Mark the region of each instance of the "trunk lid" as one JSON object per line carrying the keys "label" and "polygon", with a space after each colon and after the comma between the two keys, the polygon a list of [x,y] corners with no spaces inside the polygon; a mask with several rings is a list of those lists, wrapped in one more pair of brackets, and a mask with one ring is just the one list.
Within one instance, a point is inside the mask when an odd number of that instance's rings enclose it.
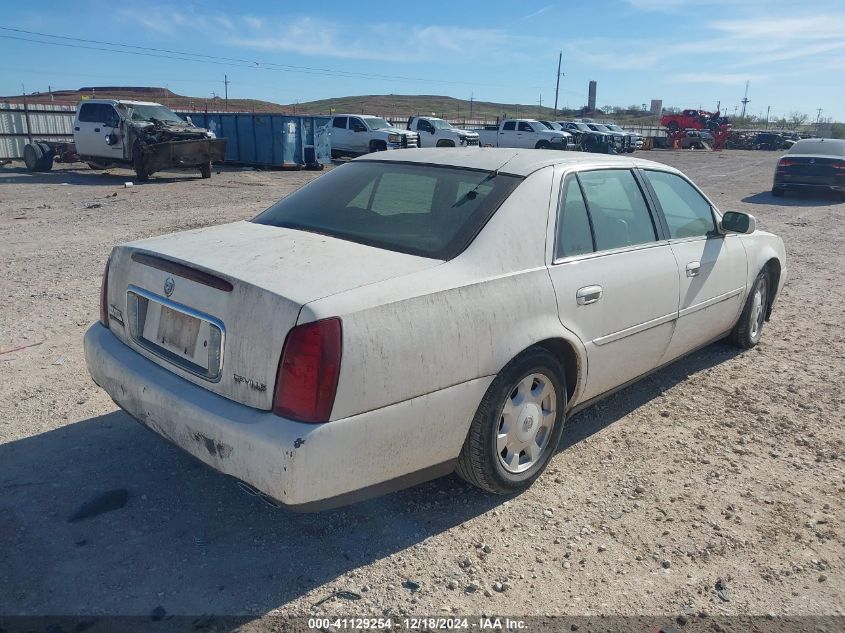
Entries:
{"label": "trunk lid", "polygon": [[108,291],[111,330],[128,345],[157,364],[213,392],[246,405],[271,410],[274,384],[280,355],[289,330],[296,325],[302,305],[324,297],[438,265],[441,261],[385,250],[312,233],[245,222],[238,222],[124,244],[113,251],[109,274]]}
{"label": "trunk lid", "polygon": [[788,154],[780,159],[776,169],[776,179],[787,181],[793,180],[800,183],[828,185],[842,184],[845,179],[845,157],[830,157],[810,155]]}

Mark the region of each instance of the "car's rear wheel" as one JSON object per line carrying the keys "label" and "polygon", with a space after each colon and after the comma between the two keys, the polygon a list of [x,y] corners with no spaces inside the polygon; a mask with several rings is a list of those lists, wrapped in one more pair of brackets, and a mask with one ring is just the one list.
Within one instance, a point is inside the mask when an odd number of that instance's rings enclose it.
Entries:
{"label": "car's rear wheel", "polygon": [[549,142],[547,141],[540,141],[536,144],[535,149],[549,149],[551,146]]}
{"label": "car's rear wheel", "polygon": [[451,147],[451,148],[455,147],[455,143],[453,141],[449,140],[445,140],[441,139],[441,140],[437,141],[436,146],[437,148]]}
{"label": "car's rear wheel", "polygon": [[739,319],[731,334],[731,341],[736,345],[745,349],[749,349],[757,345],[760,340],[768,308],[770,288],[770,275],[768,269],[763,269],[756,278]]}
{"label": "car's rear wheel", "polygon": [[200,165],[200,173],[202,179],[207,179],[211,178],[212,166],[211,161],[206,162]]}
{"label": "car's rear wheel", "polygon": [[507,364],[492,382],[478,408],[458,460],[457,472],[466,481],[488,492],[499,494],[509,494],[526,489],[538,478],[556,451],[562,432],[567,399],[563,369],[558,359],[545,349],[533,346]]}

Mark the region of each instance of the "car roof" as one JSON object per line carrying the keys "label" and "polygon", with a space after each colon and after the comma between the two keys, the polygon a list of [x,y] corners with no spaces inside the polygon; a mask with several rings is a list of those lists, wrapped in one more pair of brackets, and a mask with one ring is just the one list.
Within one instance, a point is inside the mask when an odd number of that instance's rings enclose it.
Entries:
{"label": "car roof", "polygon": [[364,114],[348,113],[336,113],[331,116],[336,117],[347,117],[370,118],[384,118],[377,115]]}
{"label": "car roof", "polygon": [[488,171],[498,170],[502,173],[510,174],[524,177],[547,166],[560,165],[567,168],[578,169],[597,167],[640,167],[675,172],[676,170],[663,164],[647,160],[616,155],[536,149],[492,148],[418,148],[374,153],[358,157],[355,161],[368,160],[405,162],[458,167]]}
{"label": "car roof", "polygon": [[149,102],[132,100],[116,99],[84,99],[79,102],[82,104],[88,103],[99,104],[104,104],[102,103],[113,105],[117,104],[136,105],[141,105],[158,106],[162,104],[154,102]]}

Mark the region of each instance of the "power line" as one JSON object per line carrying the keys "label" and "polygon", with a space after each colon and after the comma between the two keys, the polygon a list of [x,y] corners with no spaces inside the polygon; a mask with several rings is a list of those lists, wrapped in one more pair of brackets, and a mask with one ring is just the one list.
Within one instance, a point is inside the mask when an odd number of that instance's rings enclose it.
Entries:
{"label": "power line", "polygon": [[[255,60],[219,56],[166,49],[125,44],[37,32],[8,27],[0,27],[0,30],[38,37],[66,40],[62,42],[40,40],[22,36],[0,35],[1,38],[62,47],[93,50],[141,56],[220,65],[306,74],[352,78],[444,84],[465,85],[466,81],[456,81],[404,76],[354,72],[335,69],[305,66],[300,66]],[[478,84],[489,86],[512,88],[517,86],[495,84]]]}

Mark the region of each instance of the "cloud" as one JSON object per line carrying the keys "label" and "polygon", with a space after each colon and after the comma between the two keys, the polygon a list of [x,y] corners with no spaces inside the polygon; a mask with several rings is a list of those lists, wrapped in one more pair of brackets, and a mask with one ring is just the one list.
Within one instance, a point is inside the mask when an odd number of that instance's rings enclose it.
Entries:
{"label": "cloud", "polygon": [[486,59],[530,60],[538,38],[512,36],[503,29],[450,25],[424,25],[387,22],[374,22],[351,25],[305,16],[259,19],[254,16],[190,15],[161,10],[152,10],[139,17],[132,13],[132,20],[158,34],[175,35],[190,29],[222,45],[258,51],[298,53],[317,57],[379,61],[410,62],[459,58],[463,60]]}
{"label": "cloud", "polygon": [[535,18],[553,9],[555,5],[551,4],[543,7],[542,8],[522,17],[523,20],[527,20]]}

